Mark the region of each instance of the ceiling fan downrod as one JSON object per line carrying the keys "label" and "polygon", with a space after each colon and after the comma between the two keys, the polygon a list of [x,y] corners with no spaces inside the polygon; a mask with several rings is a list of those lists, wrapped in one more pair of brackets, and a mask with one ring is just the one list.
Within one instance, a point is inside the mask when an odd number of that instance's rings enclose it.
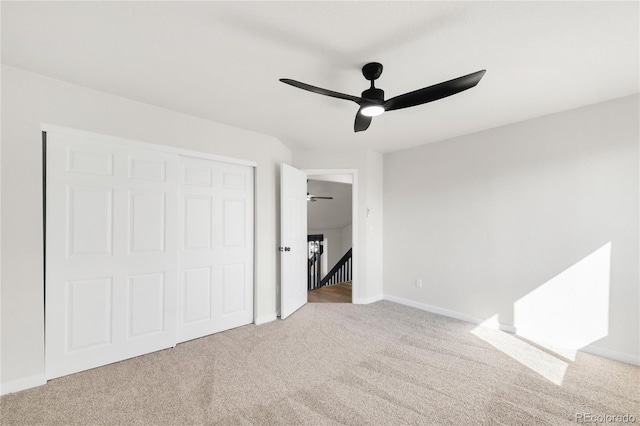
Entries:
{"label": "ceiling fan downrod", "polygon": [[380,103],[384,102],[384,91],[381,89],[375,88],[374,84],[375,80],[379,78],[382,73],[383,69],[382,64],[375,62],[365,64],[362,68],[362,71],[364,78],[370,81],[370,88],[362,92],[361,97],[364,99],[373,101],[376,103]]}

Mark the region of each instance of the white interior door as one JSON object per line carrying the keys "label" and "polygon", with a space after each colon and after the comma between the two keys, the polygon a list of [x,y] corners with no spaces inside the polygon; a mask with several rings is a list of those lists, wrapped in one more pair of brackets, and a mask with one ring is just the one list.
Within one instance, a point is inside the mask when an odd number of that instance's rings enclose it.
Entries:
{"label": "white interior door", "polygon": [[176,212],[177,198],[175,180],[176,168],[170,157],[165,153],[94,141],[48,131],[47,136],[46,265],[46,374],[49,379],[95,367],[175,345],[176,287]]}
{"label": "white interior door", "polygon": [[281,261],[281,286],[280,290],[281,302],[281,318],[284,319],[293,313],[307,302],[307,236],[306,181],[307,177],[305,173],[286,164],[282,164],[281,169],[281,245],[280,249]]}
{"label": "white interior door", "polygon": [[179,165],[180,184],[179,223],[184,224],[179,228],[178,321],[178,341],[181,342],[250,323],[253,319],[253,167],[182,156]]}

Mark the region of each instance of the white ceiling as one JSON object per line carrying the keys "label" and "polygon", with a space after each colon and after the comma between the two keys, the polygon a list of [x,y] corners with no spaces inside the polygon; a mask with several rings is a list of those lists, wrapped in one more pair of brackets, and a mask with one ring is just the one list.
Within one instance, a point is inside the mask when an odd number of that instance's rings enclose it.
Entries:
{"label": "white ceiling", "polygon": [[335,182],[314,180],[310,179],[307,183],[307,189],[309,193],[318,196],[331,196],[334,200],[319,200],[315,202],[307,202],[307,209],[308,229],[316,230],[335,229],[341,229],[352,223],[352,185],[348,184]]}
{"label": "white ceiling", "polygon": [[[188,114],[275,136],[288,146],[302,149],[356,147],[389,152],[639,92],[639,45],[638,2],[160,2],[2,2],[2,63],[51,77]],[[482,69],[488,72],[478,86],[460,94],[429,104],[377,116],[368,131],[356,134],[352,131],[357,104],[309,93],[280,83],[278,78],[288,78],[356,96],[369,86],[360,71],[363,63],[379,60],[386,67],[376,86],[385,90],[387,98]]]}

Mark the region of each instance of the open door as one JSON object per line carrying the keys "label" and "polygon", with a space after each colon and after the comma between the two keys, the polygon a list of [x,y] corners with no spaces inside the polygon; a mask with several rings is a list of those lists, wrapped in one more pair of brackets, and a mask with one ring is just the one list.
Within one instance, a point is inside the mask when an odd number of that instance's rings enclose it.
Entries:
{"label": "open door", "polygon": [[286,318],[307,303],[307,246],[306,173],[282,163],[281,170],[281,245],[279,249],[281,257],[281,320]]}

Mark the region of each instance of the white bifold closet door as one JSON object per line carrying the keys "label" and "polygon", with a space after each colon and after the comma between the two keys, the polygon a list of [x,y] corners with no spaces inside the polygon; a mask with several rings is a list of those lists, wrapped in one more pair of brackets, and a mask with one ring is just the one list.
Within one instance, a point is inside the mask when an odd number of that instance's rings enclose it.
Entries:
{"label": "white bifold closet door", "polygon": [[103,365],[173,346],[179,342],[250,323],[253,318],[253,167],[183,156],[144,144],[111,143],[109,138],[96,138],[49,131],[47,135],[46,184],[46,263],[45,296],[46,374],[49,379]]}

